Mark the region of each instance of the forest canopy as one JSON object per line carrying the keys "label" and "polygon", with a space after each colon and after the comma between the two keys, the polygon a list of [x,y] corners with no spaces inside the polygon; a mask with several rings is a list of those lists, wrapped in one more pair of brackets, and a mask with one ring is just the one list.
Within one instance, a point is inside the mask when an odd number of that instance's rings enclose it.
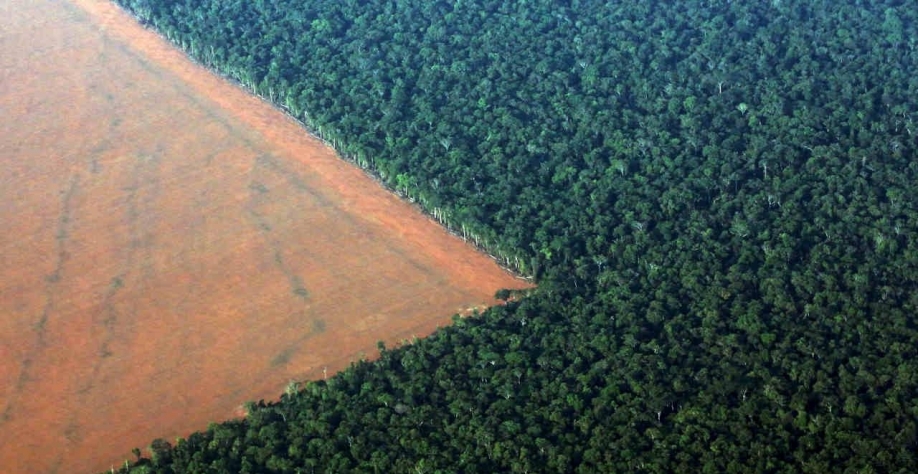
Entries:
{"label": "forest canopy", "polygon": [[277,403],[252,402],[247,419],[217,424],[174,443],[158,440],[150,445],[150,456],[126,465],[120,472],[811,472],[912,472],[918,464],[918,224],[915,197],[918,180],[918,10],[908,1],[634,1],[630,2],[457,0],[453,1],[115,0],[200,62],[286,110],[341,153],[460,234],[539,283],[539,290],[403,348],[382,349],[379,361],[357,363],[333,379],[291,386]]}

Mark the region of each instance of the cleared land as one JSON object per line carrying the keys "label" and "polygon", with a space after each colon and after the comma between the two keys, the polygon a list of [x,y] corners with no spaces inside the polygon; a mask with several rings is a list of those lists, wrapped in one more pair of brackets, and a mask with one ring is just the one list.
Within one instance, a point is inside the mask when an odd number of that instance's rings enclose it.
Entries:
{"label": "cleared land", "polygon": [[319,379],[374,351],[376,343],[427,335],[457,312],[492,302],[496,288],[527,286],[340,159],[283,115],[195,65],[105,1],[6,0],[0,7],[0,252],[0,472],[97,472],[130,456],[130,449],[158,437],[170,439],[237,415],[242,401],[275,398],[290,379]]}

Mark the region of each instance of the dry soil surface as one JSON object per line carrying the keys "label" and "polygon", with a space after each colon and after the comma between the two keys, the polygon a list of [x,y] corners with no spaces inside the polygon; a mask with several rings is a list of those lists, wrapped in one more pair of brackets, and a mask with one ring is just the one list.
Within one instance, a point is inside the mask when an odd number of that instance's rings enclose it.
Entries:
{"label": "dry soil surface", "polygon": [[96,0],[5,0],[0,5],[0,469],[7,473],[95,472],[116,465],[158,436],[171,440],[233,416],[245,400],[275,399],[290,380],[319,379],[374,351],[378,339],[391,343],[427,334],[468,308],[493,303],[492,294],[501,287],[518,288],[527,286],[345,162],[278,111],[196,65],[108,2]]}

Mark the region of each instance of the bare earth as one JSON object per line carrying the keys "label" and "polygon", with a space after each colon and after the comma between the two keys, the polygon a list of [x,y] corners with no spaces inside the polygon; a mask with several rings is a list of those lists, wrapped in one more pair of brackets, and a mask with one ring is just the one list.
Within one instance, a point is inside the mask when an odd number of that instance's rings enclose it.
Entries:
{"label": "bare earth", "polygon": [[245,400],[276,399],[290,380],[319,379],[374,351],[378,339],[391,344],[413,336],[423,337],[461,311],[492,303],[495,290],[527,286],[340,159],[284,115],[197,66],[107,2],[98,0],[5,0],[0,7],[0,473],[95,472],[117,465],[158,436],[170,440],[236,415]]}

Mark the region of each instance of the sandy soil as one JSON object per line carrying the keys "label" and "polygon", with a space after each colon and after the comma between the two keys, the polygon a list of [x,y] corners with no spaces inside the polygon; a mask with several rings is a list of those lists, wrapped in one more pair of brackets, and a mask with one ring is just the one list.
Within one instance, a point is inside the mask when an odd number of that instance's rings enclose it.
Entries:
{"label": "sandy soil", "polygon": [[375,350],[376,340],[393,342],[428,334],[467,308],[493,303],[494,290],[527,286],[343,161],[284,115],[197,66],[107,2],[98,0],[7,0],[0,5],[0,193],[0,429],[0,473],[95,472],[116,465],[158,436],[171,440],[233,416],[243,401],[276,398],[290,380],[318,379]]}

